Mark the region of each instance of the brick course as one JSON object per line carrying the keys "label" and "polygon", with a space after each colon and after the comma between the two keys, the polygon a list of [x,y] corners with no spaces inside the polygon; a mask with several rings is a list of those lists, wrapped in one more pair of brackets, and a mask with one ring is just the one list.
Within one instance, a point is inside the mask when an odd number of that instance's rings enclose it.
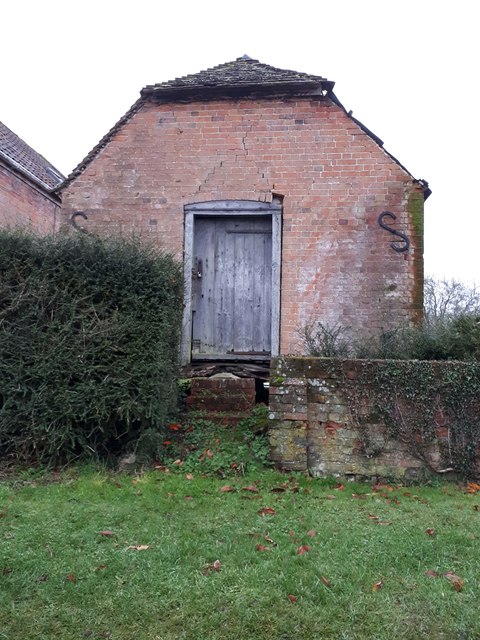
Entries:
{"label": "brick course", "polygon": [[10,228],[21,227],[42,235],[56,232],[59,228],[60,218],[59,211],[60,203],[54,198],[49,196],[30,182],[4,165],[0,162],[0,228]]}

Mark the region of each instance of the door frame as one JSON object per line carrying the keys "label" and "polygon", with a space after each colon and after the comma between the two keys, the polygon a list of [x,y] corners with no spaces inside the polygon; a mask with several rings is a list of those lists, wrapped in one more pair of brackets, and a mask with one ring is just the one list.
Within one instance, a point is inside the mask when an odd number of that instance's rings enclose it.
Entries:
{"label": "door frame", "polygon": [[[270,215],[272,220],[272,240],[271,335],[271,357],[279,355],[280,331],[280,290],[281,268],[281,235],[282,205],[279,200],[275,199],[272,203],[244,200],[233,200],[211,201],[184,205],[184,306],[182,326],[181,361],[183,367],[191,362],[192,316],[192,285],[193,251],[195,219],[199,217],[230,216],[263,216]],[[248,356],[238,356],[238,359],[249,359]]]}

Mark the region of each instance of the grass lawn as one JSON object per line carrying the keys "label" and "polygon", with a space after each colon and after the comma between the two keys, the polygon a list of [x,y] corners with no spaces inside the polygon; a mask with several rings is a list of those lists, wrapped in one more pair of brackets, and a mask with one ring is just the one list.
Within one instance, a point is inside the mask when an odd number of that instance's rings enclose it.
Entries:
{"label": "grass lawn", "polygon": [[480,562],[480,493],[468,493],[461,486],[409,487],[350,484],[335,487],[335,483],[268,471],[224,480],[156,470],[137,477],[89,469],[73,469],[60,475],[4,481],[0,486],[0,640],[102,639],[129,640],[326,639],[439,639],[478,640],[480,636],[479,596]]}

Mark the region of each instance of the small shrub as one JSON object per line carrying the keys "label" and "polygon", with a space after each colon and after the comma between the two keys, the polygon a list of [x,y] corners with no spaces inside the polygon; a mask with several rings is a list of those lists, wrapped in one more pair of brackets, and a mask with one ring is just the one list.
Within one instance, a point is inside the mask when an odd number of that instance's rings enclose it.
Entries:
{"label": "small shrub", "polygon": [[352,355],[352,349],[351,342],[348,336],[348,329],[338,324],[332,325],[327,324],[317,321],[306,325],[301,332],[301,336],[307,353],[312,356],[319,357],[333,357],[346,358]]}

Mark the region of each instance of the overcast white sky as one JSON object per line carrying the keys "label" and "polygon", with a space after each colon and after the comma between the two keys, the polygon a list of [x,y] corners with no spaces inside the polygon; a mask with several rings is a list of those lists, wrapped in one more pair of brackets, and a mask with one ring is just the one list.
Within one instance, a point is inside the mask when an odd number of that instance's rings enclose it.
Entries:
{"label": "overcast white sky", "polygon": [[404,0],[397,2],[370,0],[309,0],[174,1],[46,0],[20,0],[2,3],[0,18],[2,26],[2,66],[0,90],[0,120],[67,175],[136,100],[143,85],[162,82],[247,55],[274,66],[320,75],[336,82],[335,92],[346,108],[384,141],[385,148],[400,160],[416,178],[428,179],[433,192],[426,204],[426,271],[430,274],[480,283],[480,228],[477,154],[480,147],[480,127],[478,123],[478,67],[480,60],[477,9],[474,0]]}

